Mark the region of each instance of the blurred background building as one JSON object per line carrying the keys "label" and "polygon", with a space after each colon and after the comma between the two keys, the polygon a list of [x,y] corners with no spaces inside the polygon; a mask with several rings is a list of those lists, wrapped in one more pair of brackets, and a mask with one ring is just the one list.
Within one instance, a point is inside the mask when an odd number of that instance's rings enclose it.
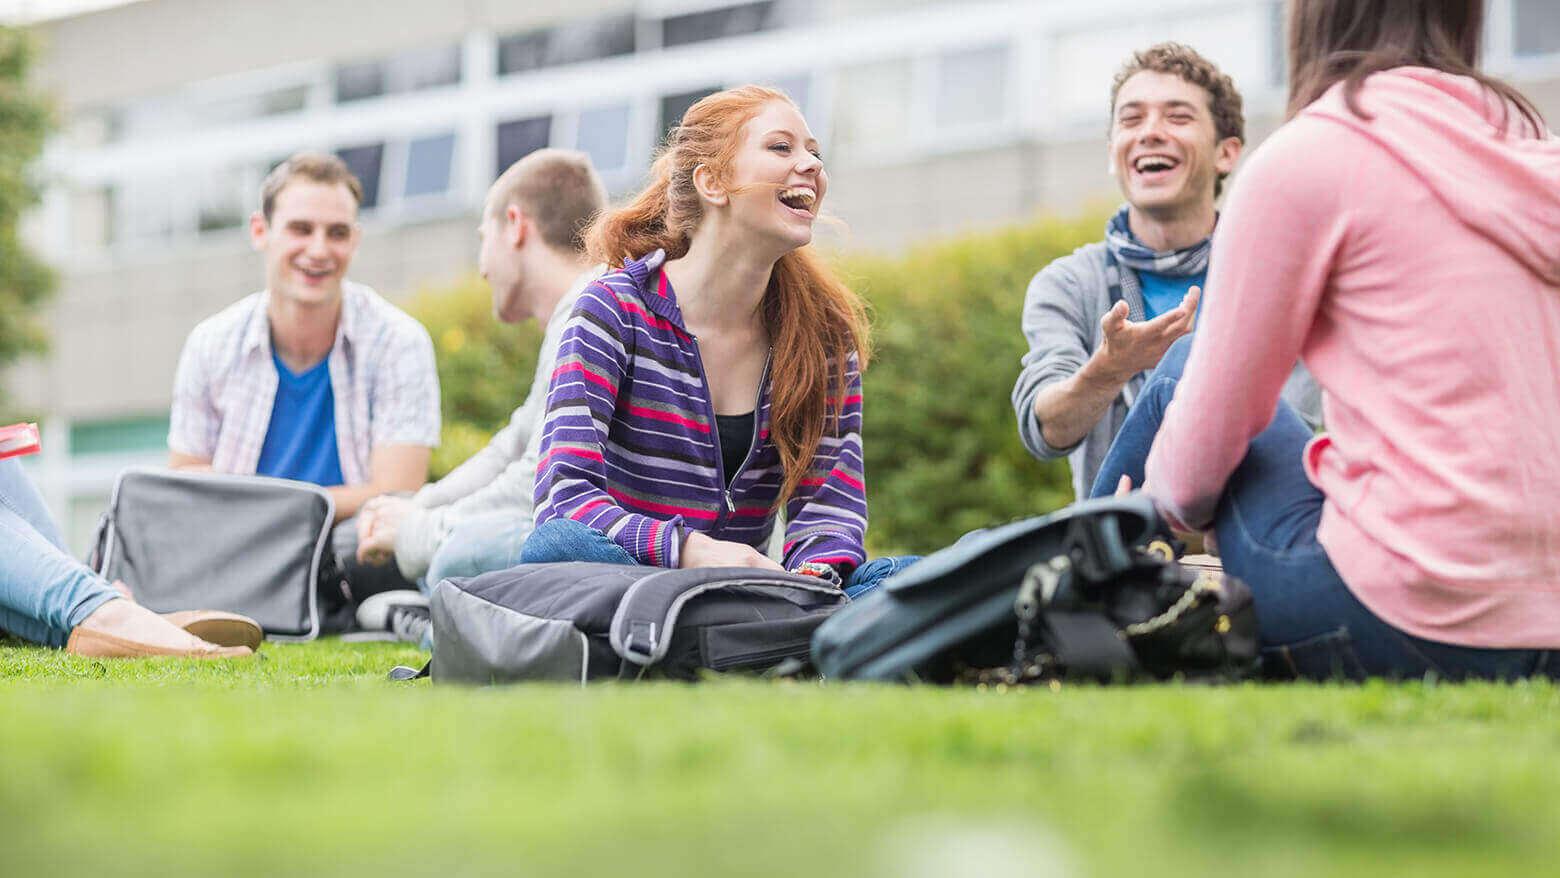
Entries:
{"label": "blurred background building", "polygon": [[[1284,81],[1281,0],[536,0],[142,0],[32,24],[42,46],[38,81],[56,100],[62,126],[45,155],[45,202],[29,222],[33,241],[60,271],[49,357],[14,368],[2,378],[18,412],[42,416],[46,451],[29,463],[76,546],[83,544],[123,465],[163,462],[172,374],[184,337],[195,322],[264,284],[244,229],[263,175],[280,159],[302,148],[336,151],[363,179],[365,236],[351,275],[393,298],[473,270],[479,201],[500,168],[547,144],[589,152],[615,196],[634,189],[660,136],[695,99],[718,88],[750,81],[779,85],[800,103],[823,145],[832,177],[827,207],[847,224],[828,238],[830,247],[898,250],[923,239],[1111,202],[1116,193],[1103,150],[1110,78],[1130,51],[1167,38],[1187,42],[1222,65],[1245,93],[1251,146],[1278,122]],[[1551,119],[1560,118],[1560,0],[1491,0],[1486,67],[1519,83]],[[23,7],[47,16],[49,3]]]}

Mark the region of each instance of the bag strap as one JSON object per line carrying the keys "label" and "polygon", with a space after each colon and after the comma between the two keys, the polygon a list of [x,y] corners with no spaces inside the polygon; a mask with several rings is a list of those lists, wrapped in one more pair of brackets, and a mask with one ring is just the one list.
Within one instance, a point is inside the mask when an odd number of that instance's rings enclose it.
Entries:
{"label": "bag strap", "polygon": [[813,577],[753,568],[667,569],[645,577],[630,587],[619,603],[611,623],[609,637],[612,648],[625,661],[647,667],[663,659],[669,651],[678,616],[688,601],[706,592],[745,586],[761,586],[799,592],[805,595],[835,596],[844,601],[843,592],[835,585]]}

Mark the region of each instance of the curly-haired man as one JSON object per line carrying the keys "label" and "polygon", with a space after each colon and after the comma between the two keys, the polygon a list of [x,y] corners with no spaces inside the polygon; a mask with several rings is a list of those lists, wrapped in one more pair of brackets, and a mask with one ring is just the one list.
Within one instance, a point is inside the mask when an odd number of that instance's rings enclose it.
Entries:
{"label": "curly-haired man", "polygon": [[[1100,464],[1146,377],[1174,341],[1192,331],[1204,281],[1217,214],[1215,204],[1224,179],[1234,168],[1244,145],[1243,101],[1230,78],[1192,48],[1165,42],[1133,54],[1113,80],[1108,145],[1109,166],[1127,202],[1107,223],[1105,239],[1052,262],[1030,281],[1021,322],[1030,347],[1012,394],[1023,444],[1040,460],[1068,456],[1077,497],[1088,497]],[[1286,398],[1309,419],[1319,420],[1320,392],[1301,368],[1286,387]]]}

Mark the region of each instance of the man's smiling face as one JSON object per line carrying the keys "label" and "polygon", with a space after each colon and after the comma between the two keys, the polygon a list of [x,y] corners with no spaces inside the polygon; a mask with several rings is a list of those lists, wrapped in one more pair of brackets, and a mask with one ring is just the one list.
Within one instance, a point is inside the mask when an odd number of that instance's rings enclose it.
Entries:
{"label": "man's smiling face", "polygon": [[1206,90],[1173,74],[1145,70],[1132,75],[1119,89],[1113,113],[1109,150],[1112,170],[1127,201],[1135,207],[1149,214],[1166,215],[1212,203],[1218,175],[1230,173],[1239,155],[1240,141],[1234,137],[1219,141]]}
{"label": "man's smiling face", "polygon": [[332,305],[340,299],[342,282],[360,240],[357,222],[357,203],[348,187],[343,183],[328,184],[299,177],[288,182],[276,195],[270,221],[257,214],[250,223],[253,245],[264,254],[267,286],[274,298],[304,306]]}

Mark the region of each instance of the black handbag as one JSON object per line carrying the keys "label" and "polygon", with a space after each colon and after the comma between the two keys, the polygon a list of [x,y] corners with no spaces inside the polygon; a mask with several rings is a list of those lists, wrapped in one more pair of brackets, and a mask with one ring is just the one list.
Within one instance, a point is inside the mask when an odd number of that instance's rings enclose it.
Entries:
{"label": "black handbag", "polygon": [[1143,678],[1237,679],[1253,673],[1257,661],[1256,622],[1249,590],[1240,581],[1216,571],[1194,570],[1174,562],[1169,532],[1145,496],[1086,500],[1053,514],[979,532],[922,560],[824,622],[813,639],[813,661],[825,677],[843,679],[1016,684],[1066,678],[1122,681]]}

